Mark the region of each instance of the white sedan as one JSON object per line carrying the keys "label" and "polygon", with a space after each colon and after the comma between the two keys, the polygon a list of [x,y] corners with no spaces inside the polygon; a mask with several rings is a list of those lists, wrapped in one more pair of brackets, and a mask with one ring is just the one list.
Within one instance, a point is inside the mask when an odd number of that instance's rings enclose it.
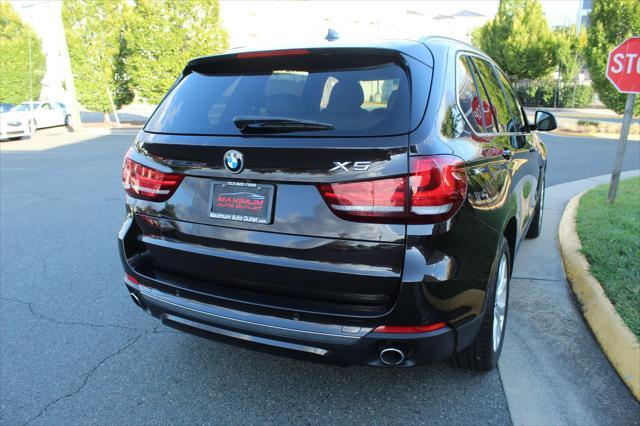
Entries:
{"label": "white sedan", "polygon": [[26,136],[30,136],[32,132],[28,124],[28,120],[25,119],[17,112],[11,110],[3,112],[0,112],[0,140],[13,139],[18,139]]}
{"label": "white sedan", "polygon": [[63,105],[57,102],[49,101],[40,101],[38,102],[25,102],[13,108],[12,111],[17,113],[27,122],[32,133],[38,129],[56,126],[70,125],[71,115],[67,113]]}

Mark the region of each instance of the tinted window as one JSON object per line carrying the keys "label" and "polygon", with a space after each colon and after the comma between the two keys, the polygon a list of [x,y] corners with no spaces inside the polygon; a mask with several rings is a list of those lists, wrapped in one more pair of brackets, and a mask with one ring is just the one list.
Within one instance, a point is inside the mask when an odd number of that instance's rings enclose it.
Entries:
{"label": "tinted window", "polygon": [[496,73],[498,76],[510,108],[511,112],[511,116],[514,121],[513,125],[518,130],[513,130],[518,132],[523,130],[524,125],[524,121],[522,113],[522,109],[513,90],[510,85],[507,79],[502,72],[496,69]]}
{"label": "tinted window", "polygon": [[476,133],[484,133],[484,124],[482,110],[480,107],[481,103],[474,80],[474,77],[466,56],[460,56],[456,72],[456,80],[459,106],[462,110],[462,114],[466,117],[467,121]]}
{"label": "tinted window", "polygon": [[493,108],[492,109],[494,114],[497,127],[499,132],[518,131],[516,130],[508,130],[511,114],[500,85],[493,71],[493,66],[486,61],[474,57],[473,61],[476,66],[483,87]]}
{"label": "tinted window", "polygon": [[28,103],[24,103],[15,107],[14,110],[17,111],[23,112],[26,111],[34,110],[38,108],[38,104],[34,103],[30,104]]}
{"label": "tinted window", "polygon": [[298,62],[288,63],[278,60],[271,61],[271,69],[265,69],[264,65],[254,71],[245,67],[241,72],[219,74],[199,72],[193,72],[184,77],[167,96],[150,119],[144,130],[151,132],[181,134],[240,135],[239,131],[232,119],[241,116],[278,117],[319,121],[333,125],[335,129],[303,133],[306,135],[324,135],[375,136],[405,133],[409,131],[410,109],[409,85],[407,75],[401,67],[392,63],[375,64],[360,68],[335,66],[327,67],[332,61],[327,59],[321,68]]}

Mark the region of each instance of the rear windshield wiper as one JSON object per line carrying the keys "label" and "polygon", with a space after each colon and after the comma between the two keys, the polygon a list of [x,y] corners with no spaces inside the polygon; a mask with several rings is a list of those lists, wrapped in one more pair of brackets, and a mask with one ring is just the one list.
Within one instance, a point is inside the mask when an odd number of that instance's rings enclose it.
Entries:
{"label": "rear windshield wiper", "polygon": [[280,133],[287,132],[308,131],[331,130],[335,129],[332,124],[309,120],[284,117],[260,116],[240,116],[233,119],[235,126],[243,133]]}

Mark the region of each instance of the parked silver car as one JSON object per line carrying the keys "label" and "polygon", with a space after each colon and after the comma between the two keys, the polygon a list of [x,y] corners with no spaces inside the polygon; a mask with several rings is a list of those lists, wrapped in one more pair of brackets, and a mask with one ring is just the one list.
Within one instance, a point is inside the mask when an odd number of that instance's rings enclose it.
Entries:
{"label": "parked silver car", "polygon": [[38,129],[57,126],[70,125],[71,117],[67,112],[63,104],[51,101],[39,101],[37,102],[26,102],[17,106],[12,110],[18,113],[22,119],[28,123],[31,133]]}
{"label": "parked silver car", "polygon": [[9,108],[1,107],[7,104],[1,104],[0,109],[0,140],[13,139],[18,139],[22,137],[31,135],[31,131],[28,125],[28,120],[23,117],[20,113]]}

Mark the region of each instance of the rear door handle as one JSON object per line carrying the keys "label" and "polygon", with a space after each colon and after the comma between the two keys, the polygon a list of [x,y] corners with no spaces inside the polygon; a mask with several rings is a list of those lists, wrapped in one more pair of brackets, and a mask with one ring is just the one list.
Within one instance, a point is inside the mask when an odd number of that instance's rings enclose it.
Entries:
{"label": "rear door handle", "polygon": [[511,160],[511,159],[513,156],[513,154],[511,150],[503,150],[502,155],[506,160]]}

